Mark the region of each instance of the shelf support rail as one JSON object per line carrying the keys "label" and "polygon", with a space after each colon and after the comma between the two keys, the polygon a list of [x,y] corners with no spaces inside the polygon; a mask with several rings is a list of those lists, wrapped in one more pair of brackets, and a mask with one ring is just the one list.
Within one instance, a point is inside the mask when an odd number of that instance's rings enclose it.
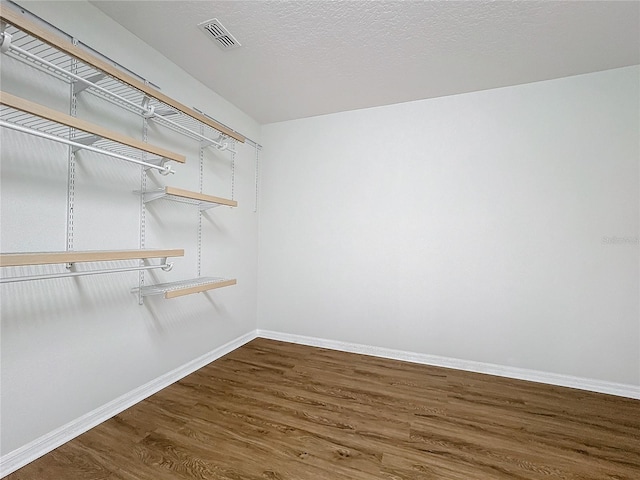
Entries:
{"label": "shelf support rail", "polygon": [[84,276],[125,272],[136,271],[150,270],[159,268],[165,271],[170,271],[173,267],[173,263],[169,262],[168,263],[166,257],[161,265],[151,265],[132,267],[128,267],[109,269],[79,271],[75,271],[73,263],[66,265],[66,268],[71,271],[65,273],[34,275],[18,277],[14,277],[0,278],[0,284],[39,280]]}
{"label": "shelf support rail", "polygon": [[154,106],[149,105],[149,97],[144,95],[142,104],[137,104],[98,85],[90,80],[100,80],[105,75],[96,75],[90,79],[86,79],[63,68],[53,63],[43,59],[13,44],[11,35],[6,32],[0,32],[0,52],[5,53],[11,50],[37,63],[44,65],[57,72],[67,77],[82,83],[83,87],[76,90],[77,93],[87,88],[92,88],[102,93],[108,98],[112,98],[127,105],[132,108],[145,118],[149,119],[158,118],[170,125],[175,129],[185,132],[201,141],[205,146],[214,145],[221,151],[229,149],[229,144],[226,142],[216,141],[204,136],[181,125],[157,113]]}
{"label": "shelf support rail", "polygon": [[165,159],[161,159],[156,163],[147,162],[106,150],[61,137],[25,127],[1,120],[0,121],[0,126],[20,132],[29,134],[57,142],[72,146],[78,149],[84,149],[143,166],[149,169],[155,169],[164,175],[176,173],[171,166],[165,164]]}

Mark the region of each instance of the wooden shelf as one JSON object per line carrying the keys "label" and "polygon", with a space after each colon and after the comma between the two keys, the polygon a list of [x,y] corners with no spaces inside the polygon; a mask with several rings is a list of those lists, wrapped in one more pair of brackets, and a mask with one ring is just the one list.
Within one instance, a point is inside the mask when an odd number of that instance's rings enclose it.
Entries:
{"label": "wooden shelf", "polygon": [[10,253],[0,254],[0,266],[4,267],[15,266],[40,265],[86,262],[94,262],[160,258],[184,256],[184,249],[171,249],[153,250],[147,249],[145,250],[126,250],[104,251],[76,251],[54,252],[22,253]]}
{"label": "wooden shelf", "polygon": [[148,202],[162,198],[173,201],[198,205],[201,210],[223,205],[226,206],[237,207],[237,201],[200,193],[167,186],[162,189],[142,192],[144,196],[144,201]]}
{"label": "wooden shelf", "polygon": [[13,9],[5,6],[0,10],[0,18],[10,24],[37,39],[84,63],[89,65],[98,70],[103,72],[125,84],[191,117],[244,144],[245,137],[231,129],[184,105],[141,81],[136,79],[103,60],[93,55],[87,51],[35,24]]}
{"label": "wooden shelf", "polygon": [[[143,79],[74,39],[16,6],[3,4],[0,13],[3,29],[3,54],[37,72],[49,75],[69,89],[71,100],[86,95],[94,95],[100,105],[106,101],[129,114],[134,114],[199,142],[200,148],[213,147],[235,156],[235,142],[245,143],[244,136],[199,111],[168,97]],[[136,290],[140,305],[144,296],[162,294],[166,299],[203,292],[236,284],[236,279],[204,277],[155,285],[144,285],[144,271],[159,269],[169,273],[173,266],[166,258],[185,255],[182,249],[160,250],[79,251],[49,252],[24,252],[0,254],[0,267],[14,267],[3,269],[0,283],[10,283],[109,274],[139,272]],[[166,160],[185,163],[186,157],[158,146],[154,146],[75,117],[5,92],[0,92],[1,127],[68,145],[70,154],[82,150],[113,157],[165,173],[173,173]],[[172,187],[164,187],[158,190],[138,192],[145,203],[159,198],[196,205],[200,211],[222,205],[236,208],[237,201]],[[96,263],[126,261],[107,268]],[[146,172],[141,169],[141,179],[145,178]],[[201,245],[198,241],[198,264]],[[144,240],[143,222],[140,235]],[[8,276],[15,273],[25,276]]]}
{"label": "wooden shelf", "polygon": [[14,109],[34,115],[56,123],[65,125],[115,142],[171,160],[181,163],[185,163],[186,157],[171,151],[145,143],[135,139],[104,128],[100,126],[68,115],[5,92],[0,91],[0,104],[10,107]]}
{"label": "wooden shelf", "polygon": [[141,296],[160,295],[164,295],[164,299],[169,299],[192,294],[199,293],[215,289],[234,285],[237,283],[236,279],[228,279],[216,277],[199,277],[199,278],[168,283],[144,286],[142,288],[133,290],[140,292]]}

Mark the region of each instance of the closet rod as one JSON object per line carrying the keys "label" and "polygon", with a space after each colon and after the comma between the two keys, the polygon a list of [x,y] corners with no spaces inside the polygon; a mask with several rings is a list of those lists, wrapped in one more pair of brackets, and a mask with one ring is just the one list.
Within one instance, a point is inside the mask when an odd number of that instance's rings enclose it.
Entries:
{"label": "closet rod", "polygon": [[4,105],[23,112],[94,135],[101,137],[106,140],[110,140],[163,158],[181,163],[185,163],[187,157],[176,153],[135,139],[107,129],[61,112],[13,95],[0,90],[0,104]]}
{"label": "closet rod", "polygon": [[2,35],[2,40],[3,52],[7,50],[12,50],[25,57],[29,58],[35,62],[45,65],[51,69],[67,77],[82,83],[103,93],[107,98],[114,99],[131,107],[141,116],[148,119],[160,118],[161,122],[165,122],[170,125],[175,129],[185,132],[203,142],[207,146],[213,144],[220,150],[228,150],[232,153],[237,153],[230,149],[227,142],[222,143],[211,139],[179,124],[161,115],[155,113],[155,107],[148,105],[150,97],[145,96],[142,104],[138,104],[129,100],[102,87],[53,63],[43,59],[11,43],[11,35],[5,32]]}
{"label": "closet rod", "polygon": [[111,269],[95,270],[75,272],[70,272],[54,274],[48,274],[17,277],[0,278],[0,284],[50,279],[59,278],[73,277],[94,275],[126,272],[135,271],[149,270],[161,268],[165,271],[170,271],[173,267],[173,263],[165,263],[160,265],[156,265],[132,267],[128,267]]}
{"label": "closet rod", "polygon": [[185,132],[189,135],[198,139],[201,143],[203,148],[213,144],[218,149],[222,151],[227,150],[233,154],[238,153],[234,150],[230,149],[227,142],[219,142],[207,137],[177,123],[162,115],[157,114],[155,111],[155,107],[148,105],[149,97],[145,97],[141,106],[136,106],[142,110],[141,116],[147,119],[160,121],[160,123],[165,122],[171,126],[175,130]]}
{"label": "closet rod", "polygon": [[0,126],[36,136],[83,149],[106,155],[115,158],[123,160],[150,168],[157,169],[160,173],[164,175],[175,172],[170,165],[162,166],[163,165],[158,165],[122,155],[102,149],[70,140],[43,132],[7,122],[3,120],[0,120]]}
{"label": "closet rod", "polygon": [[[82,48],[54,34],[29,20],[12,8],[0,8],[0,18],[31,36],[97,69],[102,71],[135,89],[181,112],[202,122],[242,143],[244,142],[244,136],[223,125],[216,121],[207,118],[197,112],[135,78],[119,70],[109,63],[98,58]],[[7,39],[3,38],[0,44],[2,50],[8,49]]]}

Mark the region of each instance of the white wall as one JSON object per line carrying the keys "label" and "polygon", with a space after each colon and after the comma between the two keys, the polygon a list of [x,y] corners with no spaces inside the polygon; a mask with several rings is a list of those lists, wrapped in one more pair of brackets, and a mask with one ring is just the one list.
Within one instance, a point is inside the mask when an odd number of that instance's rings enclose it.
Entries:
{"label": "white wall", "polygon": [[[238,277],[239,285],[208,294],[171,300],[151,299],[141,308],[128,289],[137,283],[136,274],[0,286],[2,455],[259,326],[264,329],[640,385],[640,358],[638,237],[639,69],[634,67],[571,78],[264,126],[263,139],[259,266],[257,217],[254,211],[254,149],[238,145],[235,192],[240,207],[210,211],[204,221],[202,271]],[[64,249],[65,241],[66,149],[24,136],[2,134],[1,251]],[[162,87],[162,91],[185,104],[202,109],[237,130],[259,141],[260,126],[86,2],[19,2],[28,9]],[[138,208],[131,191],[139,185],[138,169],[83,153],[79,165],[75,248],[136,248],[138,239]],[[196,213],[183,206],[166,203],[149,206],[147,247],[185,247],[174,271],[156,274],[161,281],[196,276]],[[63,110],[68,104],[68,88],[34,73],[23,83],[20,66],[2,59],[2,88]],[[188,163],[168,180],[152,174],[152,181],[197,190],[197,148],[179,137],[151,129],[150,140],[188,154]],[[139,124],[94,99],[81,99],[79,115],[138,136]],[[208,153],[204,187],[221,196],[231,195],[228,157]],[[260,291],[256,300],[257,268]]]}
{"label": "white wall", "polygon": [[262,329],[629,384],[640,385],[639,245],[639,66],[569,78],[268,125],[263,128],[264,159],[261,192],[258,325]]}
{"label": "white wall", "polygon": [[[3,455],[256,328],[257,215],[255,208],[255,149],[247,145],[237,145],[234,195],[240,205],[235,209],[220,207],[205,213],[203,223],[202,275],[237,277],[239,285],[171,300],[155,297],[147,299],[142,307],[129,289],[138,285],[138,273],[130,273],[1,285],[1,451]],[[3,252],[65,250],[67,147],[22,134],[2,131],[2,224],[0,240]],[[22,2],[24,7],[161,87],[163,92],[190,106],[197,107],[257,141],[261,129],[256,122],[208,89],[86,2]],[[84,151],[78,154],[74,240],[74,249],[138,249],[140,229],[138,196],[131,193],[140,187],[140,167]],[[147,274],[146,283],[187,279],[197,276],[197,209],[192,206],[159,201],[147,207],[146,248],[185,248],[185,258],[176,258],[174,271]],[[69,110],[69,86],[2,56],[2,89],[64,111]],[[187,155],[186,165],[173,164],[178,173],[168,178],[150,172],[148,187],[170,185],[198,191],[198,143],[152,125],[148,141]],[[141,120],[90,95],[80,94],[78,116],[141,139]],[[204,193],[231,198],[231,154],[207,152],[204,169]]]}

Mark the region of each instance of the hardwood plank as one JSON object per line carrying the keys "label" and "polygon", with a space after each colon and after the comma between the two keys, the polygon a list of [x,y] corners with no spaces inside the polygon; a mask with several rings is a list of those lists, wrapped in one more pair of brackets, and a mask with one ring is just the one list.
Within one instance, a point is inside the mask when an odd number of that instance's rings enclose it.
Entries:
{"label": "hardwood plank", "polygon": [[630,480],[640,478],[640,401],[636,400],[454,370],[407,363],[261,339],[257,339],[210,364],[7,477],[11,480],[41,478],[129,480],[134,479],[273,479],[290,480],[311,479],[396,480],[400,479],[495,480],[613,479]]}

